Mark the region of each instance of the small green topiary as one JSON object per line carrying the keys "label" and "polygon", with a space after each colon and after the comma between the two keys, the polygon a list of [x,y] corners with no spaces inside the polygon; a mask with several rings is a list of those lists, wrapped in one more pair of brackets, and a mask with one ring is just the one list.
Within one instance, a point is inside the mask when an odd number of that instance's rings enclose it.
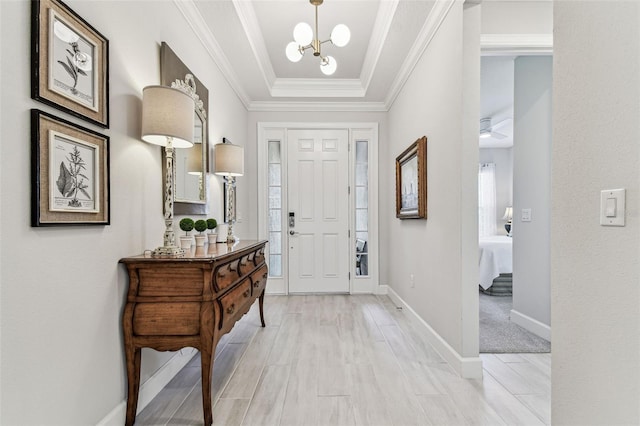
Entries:
{"label": "small green topiary", "polygon": [[188,232],[194,229],[194,221],[190,218],[184,218],[179,222],[179,226],[182,231],[185,231],[186,235],[188,235]]}
{"label": "small green topiary", "polygon": [[212,218],[208,218],[206,221],[207,225],[207,227],[211,232],[217,227],[217,223],[216,219]]}
{"label": "small green topiary", "polygon": [[195,228],[200,234],[207,229],[207,223],[205,220],[199,219],[200,220],[196,220],[194,226]]}

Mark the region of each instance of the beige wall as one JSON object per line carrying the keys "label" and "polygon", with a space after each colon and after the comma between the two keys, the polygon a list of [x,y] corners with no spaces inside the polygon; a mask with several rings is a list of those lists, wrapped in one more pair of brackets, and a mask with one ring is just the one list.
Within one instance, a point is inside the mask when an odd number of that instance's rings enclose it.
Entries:
{"label": "beige wall", "polygon": [[[211,95],[210,136],[214,142],[224,135],[234,141],[244,141],[246,137],[246,111],[173,3],[166,1],[68,1],[69,6],[105,35],[110,40],[110,78],[111,128],[106,130],[95,129],[110,136],[111,190],[111,226],[30,228],[30,136],[29,109],[38,108],[87,127],[93,127],[88,123],[30,99],[30,1],[1,1],[0,5],[3,60],[0,68],[2,79],[0,165],[1,220],[0,263],[2,346],[1,372],[2,408],[0,423],[8,425],[94,425],[124,400],[126,385],[120,323],[127,278],[119,259],[161,245],[164,226],[162,211],[162,181],[160,148],[140,141],[141,90],[145,85],[160,84],[159,45],[165,40],[207,87]],[[146,380],[174,354],[144,350],[142,380]],[[211,212],[221,218],[222,203],[219,178],[211,177]]]}
{"label": "beige wall", "polygon": [[[551,316],[553,325],[552,376],[552,424],[557,425],[640,425],[640,220],[640,126],[640,4],[636,2],[588,1],[580,2],[554,1],[553,124],[551,240]],[[603,227],[599,225],[600,190],[626,188],[626,227]]]}

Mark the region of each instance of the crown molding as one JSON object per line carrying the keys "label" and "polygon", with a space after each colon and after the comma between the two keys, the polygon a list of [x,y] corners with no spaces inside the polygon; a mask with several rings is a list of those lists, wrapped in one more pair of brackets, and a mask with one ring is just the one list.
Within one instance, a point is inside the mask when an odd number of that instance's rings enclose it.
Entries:
{"label": "crown molding", "polygon": [[316,112],[338,111],[341,112],[386,112],[387,108],[383,102],[337,102],[297,101],[291,102],[277,101],[273,102],[267,101],[254,101],[249,105],[248,110],[254,112],[289,111]]}
{"label": "crown molding", "polygon": [[553,54],[553,34],[482,34],[480,43],[482,55],[528,55]]}
{"label": "crown molding", "polygon": [[372,32],[368,48],[364,59],[360,77],[361,84],[365,91],[368,89],[387,37],[400,0],[391,0],[389,1],[381,1]]}
{"label": "crown molding", "polygon": [[276,79],[276,80],[270,91],[271,96],[276,97],[319,97],[323,98],[332,97],[364,97],[366,91],[362,86],[360,79],[326,79],[312,78],[306,79],[296,78]]}
{"label": "crown molding", "polygon": [[384,103],[388,111],[395,100],[417,64],[420,58],[428,46],[454,4],[460,0],[441,0],[436,1],[415,41],[391,86]]}
{"label": "crown molding", "polygon": [[245,107],[248,108],[250,100],[241,83],[237,78],[232,66],[212,33],[198,9],[193,0],[174,0],[175,5],[185,18],[187,22],[191,27],[195,34],[220,70],[224,77],[227,81]]}
{"label": "crown molding", "polygon": [[268,88],[272,88],[276,81],[276,75],[269,57],[267,53],[267,49],[253,5],[251,2],[244,0],[233,0],[233,4],[247,37],[255,58],[257,61],[264,80]]}

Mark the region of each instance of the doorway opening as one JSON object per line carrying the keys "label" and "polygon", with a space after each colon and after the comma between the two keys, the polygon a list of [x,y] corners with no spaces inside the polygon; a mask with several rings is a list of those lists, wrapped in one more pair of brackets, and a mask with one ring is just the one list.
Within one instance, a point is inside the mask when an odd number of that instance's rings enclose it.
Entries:
{"label": "doorway opening", "polygon": [[551,83],[551,57],[547,55],[533,56],[515,56],[483,56],[481,64],[481,113],[478,186],[480,270],[479,304],[480,340],[480,353],[501,353],[550,352],[549,214],[550,209]]}

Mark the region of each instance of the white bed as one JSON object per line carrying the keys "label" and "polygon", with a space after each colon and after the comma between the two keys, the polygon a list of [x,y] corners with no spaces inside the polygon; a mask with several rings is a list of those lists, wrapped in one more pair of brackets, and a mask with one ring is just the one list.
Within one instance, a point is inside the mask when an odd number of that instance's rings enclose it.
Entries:
{"label": "white bed", "polygon": [[501,274],[512,273],[512,238],[505,236],[494,236],[490,237],[484,237],[479,240],[479,247],[480,251],[479,256],[480,285],[485,291],[492,286],[494,278],[497,278]]}

